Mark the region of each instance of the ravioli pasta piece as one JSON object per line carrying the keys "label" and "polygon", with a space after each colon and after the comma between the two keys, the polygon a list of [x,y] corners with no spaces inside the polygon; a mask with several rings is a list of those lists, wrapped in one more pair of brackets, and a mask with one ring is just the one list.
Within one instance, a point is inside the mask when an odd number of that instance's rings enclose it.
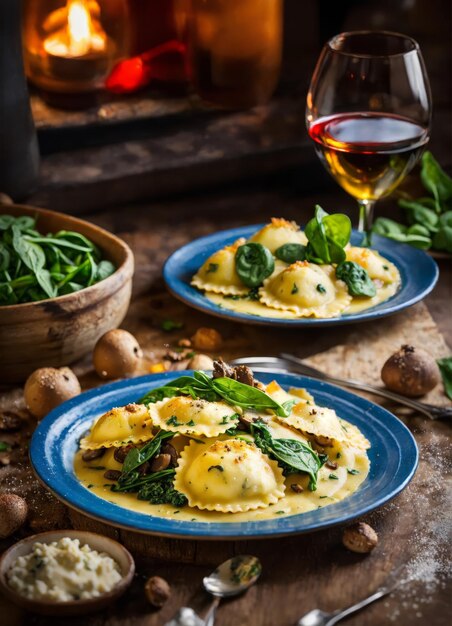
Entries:
{"label": "ravioli pasta piece", "polygon": [[237,412],[234,408],[224,402],[211,402],[201,399],[194,399],[188,396],[179,396],[172,398],[168,398],[154,404],[149,405],[149,411],[154,423],[162,429],[188,435],[210,437],[218,436],[235,425]]}
{"label": "ravioli pasta piece", "polygon": [[285,418],[275,417],[277,421],[290,426],[305,433],[316,436],[325,437],[337,441],[342,442],[347,440],[347,435],[345,430],[342,426],[334,410],[327,408],[309,404],[304,400],[294,406],[290,415]]}
{"label": "ravioli pasta piece", "polygon": [[226,247],[216,252],[208,258],[198,271],[192,278],[191,284],[202,290],[225,295],[245,295],[249,292],[249,288],[244,285],[237,274],[235,267],[235,254],[239,246],[245,244],[245,239],[241,238],[232,245]]}
{"label": "ravioli pasta piece", "polygon": [[339,421],[343,430],[344,430],[346,437],[346,443],[350,446],[357,449],[361,450],[365,450],[371,448],[370,443],[356,425],[352,424],[349,422],[340,418],[339,417]]}
{"label": "ravioli pasta piece", "polygon": [[328,318],[336,316],[348,307],[352,299],[344,282],[328,276],[319,266],[303,261],[299,261],[289,266],[278,274],[272,276],[265,280],[263,286],[259,291],[261,302],[272,308],[290,311],[301,317],[309,317]]}
{"label": "ravioli pasta piece", "polygon": [[377,252],[368,248],[355,247],[351,246],[346,251],[346,260],[355,262],[365,269],[368,273],[371,279],[380,281],[384,283],[396,283],[400,282],[400,275],[395,265],[393,264],[383,257]]}
{"label": "ravioli pasta piece", "polygon": [[186,496],[191,507],[208,510],[234,513],[266,507],[275,503],[284,496],[285,489],[283,473],[276,462],[270,459],[254,445],[238,439],[225,439],[203,444],[193,441],[182,452],[176,472],[174,485],[175,489]]}
{"label": "ravioli pasta piece", "polygon": [[152,422],[147,407],[140,404],[130,404],[126,406],[114,408],[103,415],[94,423],[89,434],[80,441],[80,448],[85,450],[90,449],[97,449],[103,447],[119,447],[126,444],[143,442],[149,440],[153,437],[152,426]]}
{"label": "ravioli pasta piece", "polygon": [[274,254],[277,249],[281,246],[288,243],[296,243],[306,245],[308,241],[304,233],[295,222],[286,220],[281,218],[272,218],[270,223],[254,234],[248,241],[258,243],[265,246]]}

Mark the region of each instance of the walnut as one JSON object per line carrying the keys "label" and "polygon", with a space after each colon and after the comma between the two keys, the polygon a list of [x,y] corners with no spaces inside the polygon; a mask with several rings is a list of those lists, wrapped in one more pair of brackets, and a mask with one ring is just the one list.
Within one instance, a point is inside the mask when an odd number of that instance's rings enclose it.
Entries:
{"label": "walnut", "polygon": [[168,600],[171,594],[171,589],[166,580],[158,576],[151,576],[145,584],[145,594],[147,599],[151,605],[157,608],[161,608]]}
{"label": "walnut", "polygon": [[369,553],[374,549],[378,542],[378,535],[372,527],[362,521],[345,528],[343,533],[342,540],[344,546],[351,551],[358,553]]}
{"label": "walnut", "polygon": [[201,327],[197,329],[197,330],[191,339],[193,347],[198,350],[204,350],[209,352],[216,351],[220,348],[223,342],[221,334],[216,330],[212,328]]}

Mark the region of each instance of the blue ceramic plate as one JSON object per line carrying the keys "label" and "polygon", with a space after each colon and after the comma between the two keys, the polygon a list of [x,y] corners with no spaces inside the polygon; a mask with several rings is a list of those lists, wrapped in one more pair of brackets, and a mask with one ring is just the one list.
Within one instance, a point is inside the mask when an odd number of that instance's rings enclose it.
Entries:
{"label": "blue ceramic plate", "polygon": [[91,517],[115,526],[161,536],[204,539],[233,538],[237,539],[269,537],[308,532],[347,522],[380,506],[395,496],[408,484],[416,469],[418,461],[418,450],[413,436],[399,419],[374,403],[327,383],[291,374],[260,373],[258,378],[267,383],[275,378],[284,386],[306,387],[315,397],[318,403],[335,409],[339,415],[356,424],[372,444],[369,454],[371,467],[369,475],[358,491],[344,501],[307,513],[269,520],[235,523],[217,523],[193,522],[160,518],[131,511],[100,498],[81,485],[74,474],[73,461],[79,439],[89,428],[93,419],[111,408],[135,401],[150,389],[179,376],[181,372],[172,372],[160,375],[153,375],[113,383],[84,393],[68,401],[50,413],[38,426],[31,441],[30,456],[32,465],[41,482],[67,505]]}
{"label": "blue ceramic plate", "polygon": [[[227,319],[244,323],[285,327],[328,326],[366,321],[391,315],[411,306],[425,297],[434,287],[438,279],[439,271],[436,262],[424,252],[408,245],[395,242],[383,237],[373,235],[371,246],[397,266],[401,275],[402,285],[398,292],[390,299],[374,307],[362,312],[329,319],[306,318],[285,320],[271,317],[264,317],[235,312],[221,307],[207,299],[202,292],[190,285],[191,278],[208,257],[219,249],[234,242],[241,237],[248,238],[264,225],[260,224],[218,232],[195,240],[179,249],[168,258],[164,268],[164,279],[169,289],[174,296],[190,306],[206,313]],[[352,245],[361,245],[362,233],[353,230],[351,241]]]}

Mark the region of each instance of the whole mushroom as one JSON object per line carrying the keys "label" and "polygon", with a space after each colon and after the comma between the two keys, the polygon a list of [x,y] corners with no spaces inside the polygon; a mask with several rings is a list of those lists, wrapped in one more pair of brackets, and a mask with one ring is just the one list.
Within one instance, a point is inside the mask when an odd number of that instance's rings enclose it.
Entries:
{"label": "whole mushroom", "polygon": [[374,549],[378,542],[378,535],[372,527],[363,522],[359,522],[345,528],[343,533],[342,540],[344,546],[349,550],[358,553],[369,553]]}
{"label": "whole mushroom", "polygon": [[433,389],[440,382],[440,376],[439,369],[434,359],[429,353],[422,349],[409,345],[405,344],[396,352],[387,359],[383,366],[381,373],[381,377],[386,387],[393,391],[409,397],[416,397],[424,395]]}
{"label": "whole mushroom", "polygon": [[24,393],[25,402],[29,410],[36,418],[41,419],[54,408],[63,402],[81,393],[81,389],[79,381],[71,369],[67,367],[63,367],[58,369],[49,367],[35,370],[28,378],[25,384]]}
{"label": "whole mushroom", "polygon": [[94,367],[98,375],[104,379],[111,379],[127,377],[133,375],[139,367],[142,357],[142,351],[135,337],[127,331],[120,329],[114,329],[104,334],[96,343],[93,354],[93,361]]}
{"label": "whole mushroom", "polygon": [[195,354],[190,360],[187,365],[187,369],[200,370],[213,370],[213,361],[208,355],[202,354]]}
{"label": "whole mushroom", "polygon": [[26,501],[18,495],[12,494],[4,494],[0,494],[0,538],[4,538],[8,537],[18,530],[25,523],[28,513],[28,509]]}
{"label": "whole mushroom", "polygon": [[168,600],[171,594],[171,588],[166,580],[158,576],[151,576],[145,584],[145,594],[148,601],[151,605],[157,608],[161,608]]}

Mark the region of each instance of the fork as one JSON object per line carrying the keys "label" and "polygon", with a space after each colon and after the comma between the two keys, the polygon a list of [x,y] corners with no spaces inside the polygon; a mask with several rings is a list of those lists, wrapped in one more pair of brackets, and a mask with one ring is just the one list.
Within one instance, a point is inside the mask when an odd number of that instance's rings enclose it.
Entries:
{"label": "fork", "polygon": [[302,359],[286,353],[282,353],[279,357],[264,356],[248,357],[239,358],[231,361],[231,364],[236,365],[261,366],[265,369],[277,370],[282,372],[293,371],[307,376],[325,381],[339,386],[343,386],[367,392],[391,400],[421,413],[433,420],[445,418],[452,418],[452,408],[435,406],[435,405],[425,403],[409,398],[388,390],[359,381],[331,376],[309,365],[305,364]]}

